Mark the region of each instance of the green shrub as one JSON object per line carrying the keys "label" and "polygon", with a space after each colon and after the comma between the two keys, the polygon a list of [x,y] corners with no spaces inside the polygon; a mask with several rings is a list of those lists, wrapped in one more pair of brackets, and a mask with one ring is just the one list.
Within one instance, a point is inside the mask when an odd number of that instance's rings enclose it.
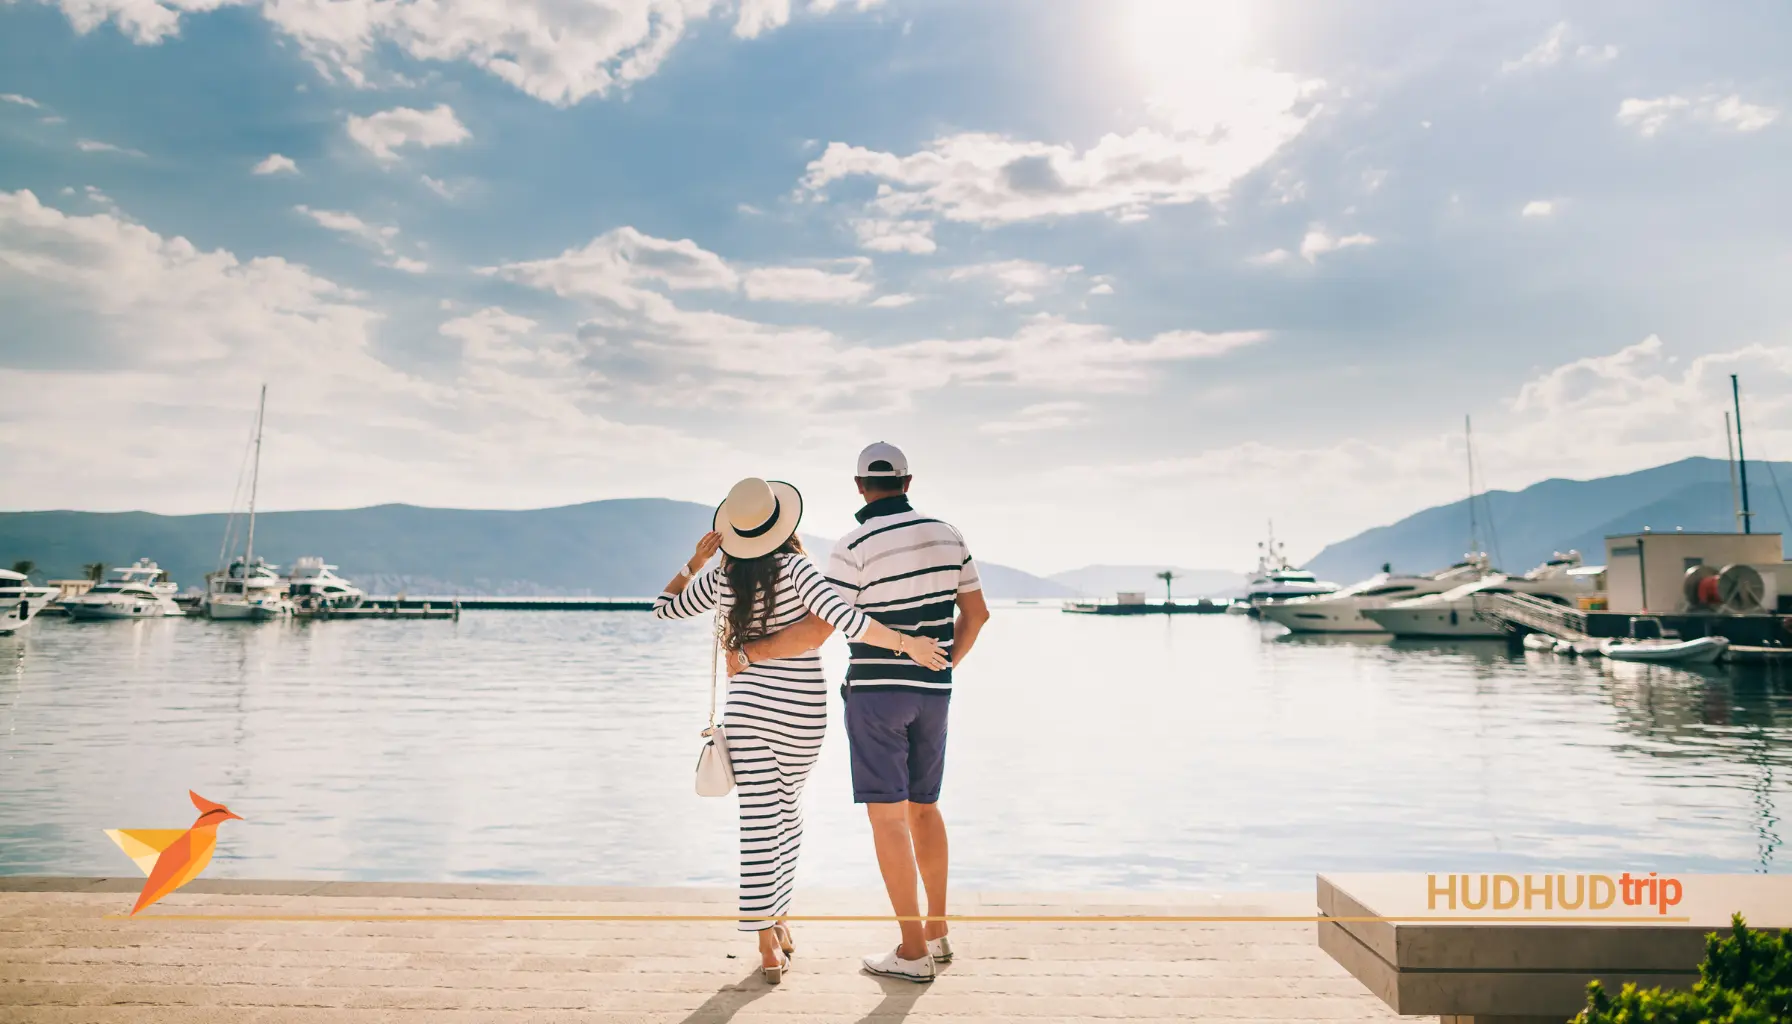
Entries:
{"label": "green shrub", "polygon": [[1792,931],[1769,932],[1749,930],[1738,913],[1727,936],[1714,933],[1706,937],[1706,957],[1699,970],[1700,977],[1690,990],[1639,989],[1633,984],[1626,984],[1616,997],[1607,994],[1597,980],[1588,985],[1588,1007],[1575,1017],[1573,1024],[1786,1024],[1792,1020]]}

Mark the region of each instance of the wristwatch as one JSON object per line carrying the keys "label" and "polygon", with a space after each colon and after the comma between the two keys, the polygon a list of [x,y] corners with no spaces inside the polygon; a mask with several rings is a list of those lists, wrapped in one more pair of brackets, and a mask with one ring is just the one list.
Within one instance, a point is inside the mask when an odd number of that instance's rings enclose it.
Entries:
{"label": "wristwatch", "polygon": [[737,660],[738,668],[742,671],[751,666],[751,660],[744,647],[739,648],[732,652],[732,656]]}
{"label": "wristwatch", "polygon": [[687,563],[682,566],[677,574],[679,578],[689,579],[694,578],[695,572]]}

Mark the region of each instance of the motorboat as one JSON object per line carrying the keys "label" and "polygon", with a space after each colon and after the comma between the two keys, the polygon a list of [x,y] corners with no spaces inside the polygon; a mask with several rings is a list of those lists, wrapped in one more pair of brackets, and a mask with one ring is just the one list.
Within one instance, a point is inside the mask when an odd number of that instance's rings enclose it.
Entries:
{"label": "motorboat", "polygon": [[1710,664],[1720,659],[1728,650],[1729,640],[1720,636],[1706,636],[1688,639],[1666,638],[1634,640],[1622,639],[1605,640],[1599,651],[1609,659],[1617,661],[1678,664]]}
{"label": "motorboat", "polygon": [[1259,543],[1259,561],[1251,580],[1247,583],[1241,600],[1252,613],[1259,613],[1266,604],[1287,599],[1310,597],[1333,593],[1340,589],[1337,584],[1318,580],[1313,572],[1293,566],[1287,559],[1282,545],[1275,540],[1271,522],[1267,541]]}
{"label": "motorboat", "polygon": [[1705,636],[1687,639],[1670,630],[1664,629],[1658,616],[1632,616],[1628,637],[1607,639],[1600,644],[1600,653],[1613,661],[1674,664],[1710,664],[1720,659],[1728,650],[1731,641],[1721,636]]}
{"label": "motorboat", "polygon": [[207,618],[223,621],[266,621],[290,615],[294,609],[286,594],[286,584],[275,566],[257,558],[252,560],[236,559],[224,571],[210,574],[204,607]]}
{"label": "motorboat", "polygon": [[288,582],[288,596],[297,610],[329,609],[333,610],[358,607],[366,597],[363,591],[335,573],[337,566],[327,564],[319,557],[301,557],[295,561]]}
{"label": "motorboat", "polygon": [[[207,618],[224,621],[265,621],[290,616],[294,609],[286,593],[286,581],[280,577],[276,567],[254,555],[255,528],[260,458],[265,417],[266,388],[263,384],[260,393],[253,443],[254,461],[248,496],[246,537],[242,555],[232,559],[225,569],[209,575],[204,607]],[[223,551],[231,548],[235,515],[233,500],[232,514],[227,522]]]}
{"label": "motorboat", "polygon": [[1507,634],[1501,623],[1478,607],[1477,598],[1502,594],[1521,594],[1573,608],[1581,598],[1595,596],[1597,573],[1582,572],[1579,552],[1559,553],[1520,577],[1496,573],[1443,592],[1394,602],[1384,607],[1364,610],[1363,614],[1379,624],[1385,631],[1401,637],[1502,637]]}
{"label": "motorboat", "polygon": [[0,568],[0,636],[12,634],[25,627],[57,595],[58,589],[51,587],[34,587],[26,574]]}
{"label": "motorboat", "polygon": [[1357,633],[1378,633],[1386,630],[1364,613],[1369,609],[1384,607],[1394,602],[1446,591],[1493,574],[1485,554],[1470,554],[1461,561],[1445,569],[1425,575],[1395,574],[1384,567],[1383,572],[1334,593],[1266,602],[1259,606],[1259,614],[1264,618],[1281,624],[1294,632]]}
{"label": "motorboat", "polygon": [[155,562],[145,558],[130,566],[112,569],[110,576],[82,594],[65,598],[57,603],[75,620],[107,620],[157,618],[184,614],[173,599],[179,588]]}

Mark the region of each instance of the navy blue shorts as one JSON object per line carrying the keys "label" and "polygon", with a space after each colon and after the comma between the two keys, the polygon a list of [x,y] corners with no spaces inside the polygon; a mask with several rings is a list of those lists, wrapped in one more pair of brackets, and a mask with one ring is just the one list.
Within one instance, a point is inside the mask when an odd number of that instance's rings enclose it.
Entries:
{"label": "navy blue shorts", "polygon": [[842,687],[845,704],[845,725],[849,741],[854,799],[857,803],[937,802],[942,785],[950,693],[921,693],[912,691]]}

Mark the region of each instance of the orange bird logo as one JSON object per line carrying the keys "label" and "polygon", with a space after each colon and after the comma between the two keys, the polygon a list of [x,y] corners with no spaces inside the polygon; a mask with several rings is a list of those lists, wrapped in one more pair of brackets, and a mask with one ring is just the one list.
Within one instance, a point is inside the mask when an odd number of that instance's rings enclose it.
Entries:
{"label": "orange bird logo", "polygon": [[133,915],[183,886],[199,875],[213,858],[218,825],[227,820],[244,820],[223,805],[208,800],[189,790],[191,801],[201,813],[189,829],[106,829],[106,833],[149,877],[132,911]]}

